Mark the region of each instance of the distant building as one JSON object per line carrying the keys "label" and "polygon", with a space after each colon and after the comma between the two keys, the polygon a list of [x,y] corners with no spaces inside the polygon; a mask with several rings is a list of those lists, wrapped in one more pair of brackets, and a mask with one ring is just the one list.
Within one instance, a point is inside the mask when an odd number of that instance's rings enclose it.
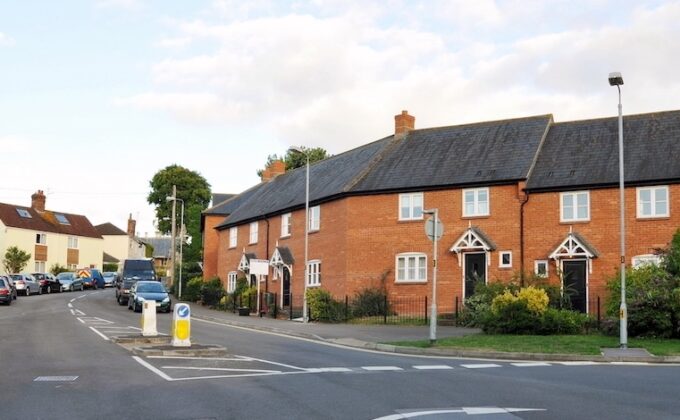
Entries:
{"label": "distant building", "polygon": [[103,264],[104,240],[102,236],[90,222],[86,216],[66,213],[46,209],[46,197],[41,189],[31,196],[31,207],[19,205],[0,203],[0,260],[5,254],[8,247],[15,246],[32,255],[25,270],[29,272],[47,272],[53,264],[59,264],[73,270],[82,267],[101,268]]}
{"label": "distant building", "polygon": [[171,244],[171,236],[158,236],[154,237],[147,237],[140,239],[153,248],[152,257],[154,261],[154,265],[156,269],[162,269],[167,271],[170,267],[171,251],[172,246]]}
{"label": "distant building", "polygon": [[117,263],[124,261],[126,259],[132,259],[145,258],[145,246],[143,241],[135,236],[135,232],[136,222],[130,213],[128,221],[127,232],[124,231],[111,223],[106,223],[95,226],[95,228],[104,239],[104,250],[106,262]]}

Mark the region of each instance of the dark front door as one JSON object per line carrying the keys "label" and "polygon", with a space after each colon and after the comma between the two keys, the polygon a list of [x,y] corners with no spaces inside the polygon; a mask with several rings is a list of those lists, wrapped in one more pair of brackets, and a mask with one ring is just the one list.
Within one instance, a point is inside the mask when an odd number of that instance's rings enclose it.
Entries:
{"label": "dark front door", "polygon": [[477,253],[473,254],[467,253],[465,255],[465,298],[468,298],[474,294],[475,284],[480,281],[486,282],[486,254],[482,253]]}
{"label": "dark front door", "polygon": [[283,296],[283,306],[285,307],[290,306],[290,273],[287,267],[283,267],[283,291],[282,289]]}
{"label": "dark front door", "polygon": [[562,261],[563,279],[563,294],[571,300],[572,309],[585,313],[587,312],[586,289],[586,269],[587,261],[581,260],[577,261]]}

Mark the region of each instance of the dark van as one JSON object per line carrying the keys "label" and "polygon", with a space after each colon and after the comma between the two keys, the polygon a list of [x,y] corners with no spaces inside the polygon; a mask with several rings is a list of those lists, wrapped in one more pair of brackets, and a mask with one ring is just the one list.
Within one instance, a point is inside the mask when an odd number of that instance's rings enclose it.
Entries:
{"label": "dark van", "polygon": [[156,275],[152,259],[128,259],[124,261],[122,274],[116,286],[116,299],[119,304],[123,305],[128,303],[130,287],[138,281],[161,281]]}

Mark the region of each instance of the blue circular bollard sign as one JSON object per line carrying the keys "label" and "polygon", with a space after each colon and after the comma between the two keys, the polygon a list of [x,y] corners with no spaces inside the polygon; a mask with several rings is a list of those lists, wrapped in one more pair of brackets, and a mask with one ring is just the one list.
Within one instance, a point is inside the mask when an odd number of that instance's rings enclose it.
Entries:
{"label": "blue circular bollard sign", "polygon": [[183,318],[187,318],[190,314],[190,307],[187,305],[183,305],[177,310],[178,317]]}

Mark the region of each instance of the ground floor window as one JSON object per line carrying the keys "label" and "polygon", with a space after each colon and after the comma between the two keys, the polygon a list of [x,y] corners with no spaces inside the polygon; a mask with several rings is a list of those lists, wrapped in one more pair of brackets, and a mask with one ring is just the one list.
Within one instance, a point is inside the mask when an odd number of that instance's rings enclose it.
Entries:
{"label": "ground floor window", "polygon": [[536,260],[535,263],[535,274],[539,277],[548,277],[548,261],[546,260]]}
{"label": "ground floor window", "polygon": [[36,261],[35,264],[35,272],[44,273],[45,271],[45,261]]}
{"label": "ground floor window", "polygon": [[317,261],[309,261],[308,265],[307,276],[307,286],[319,286],[321,283],[321,261],[315,260]]}
{"label": "ground floor window", "polygon": [[237,280],[237,272],[230,272],[228,275],[227,287],[227,291],[228,293],[232,293],[236,290]]}
{"label": "ground floor window", "polygon": [[427,282],[427,258],[425,254],[419,253],[406,253],[397,255],[396,262],[396,274],[397,272],[396,281],[399,282]]}

